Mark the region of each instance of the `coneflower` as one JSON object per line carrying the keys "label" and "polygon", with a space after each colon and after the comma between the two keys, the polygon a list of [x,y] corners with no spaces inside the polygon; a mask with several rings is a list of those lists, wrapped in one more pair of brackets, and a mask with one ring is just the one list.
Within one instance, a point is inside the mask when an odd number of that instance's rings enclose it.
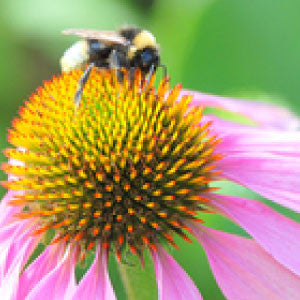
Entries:
{"label": "coneflower", "polygon": [[[125,77],[121,85],[110,71],[104,74],[94,69],[84,89],[80,106],[75,108],[73,100],[81,70],[55,77],[34,93],[21,109],[9,133],[9,142],[14,147],[4,150],[9,160],[1,167],[10,177],[3,184],[9,190],[1,203],[0,225],[1,251],[0,276],[0,293],[6,300],[41,299],[116,299],[107,271],[108,256],[113,253],[121,265],[124,252],[129,250],[143,262],[143,254],[147,249],[152,255],[157,275],[159,299],[170,300],[201,299],[201,295],[188,275],[165,250],[165,246],[177,247],[174,238],[175,234],[190,242],[191,233],[203,247],[220,288],[228,299],[299,299],[300,287],[300,258],[299,225],[263,204],[253,200],[221,195],[215,192],[219,180],[230,180],[243,185],[271,200],[296,211],[300,209],[300,134],[295,130],[299,123],[297,118],[285,109],[266,104],[234,100],[184,91],[178,85],[170,91],[166,78],[156,90],[152,80],[148,86],[144,86],[140,74],[136,74],[133,85]],[[254,239],[250,239],[210,229],[205,226],[205,215],[213,210],[229,218],[245,229]],[[246,115],[259,125],[253,126],[225,121],[213,116],[202,116],[203,107],[217,107]],[[95,260],[80,282],[75,281],[75,265],[91,253],[95,253]],[[45,244],[45,250],[32,262],[32,254],[39,243]]]}

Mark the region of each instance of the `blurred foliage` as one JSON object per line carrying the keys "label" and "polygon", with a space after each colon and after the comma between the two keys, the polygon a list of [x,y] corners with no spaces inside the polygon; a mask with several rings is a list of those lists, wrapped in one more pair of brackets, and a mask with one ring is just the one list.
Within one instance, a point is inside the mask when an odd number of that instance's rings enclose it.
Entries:
{"label": "blurred foliage", "polygon": [[[110,30],[125,24],[134,24],[152,31],[161,45],[162,61],[167,65],[172,84],[181,83],[187,88],[215,94],[254,98],[281,103],[300,113],[300,105],[298,100],[300,71],[300,20],[299,16],[300,4],[299,0],[245,0],[185,0],[134,0],[130,1],[120,0],[80,0],[28,0],[24,1],[12,0],[2,0],[0,4],[1,72],[0,96],[2,105],[0,123],[1,128],[0,143],[1,149],[7,147],[6,132],[19,107],[24,101],[43,81],[60,72],[58,62],[64,51],[76,38],[59,35],[62,29],[76,27]],[[185,268],[202,292],[204,299],[224,299],[214,280],[201,247],[197,243],[189,244],[178,241],[181,249],[172,253],[179,263]],[[211,216],[204,218],[211,227],[236,233],[245,234],[241,229],[221,217]],[[110,270],[113,283],[121,300],[126,299],[115,262],[111,259]],[[223,187],[230,194],[252,197],[258,197],[246,189],[233,184],[229,185],[224,183]],[[143,276],[140,281],[145,290],[153,290],[153,282],[147,283],[147,276]],[[295,219],[297,215],[274,204],[270,204],[275,208]],[[130,269],[125,271],[135,277]],[[5,179],[4,174],[0,174],[0,179]],[[146,269],[153,273],[153,267]],[[1,162],[6,159],[1,155]]]}
{"label": "blurred foliage", "polygon": [[155,0],[132,0],[135,4],[146,12],[150,11],[155,2]]}

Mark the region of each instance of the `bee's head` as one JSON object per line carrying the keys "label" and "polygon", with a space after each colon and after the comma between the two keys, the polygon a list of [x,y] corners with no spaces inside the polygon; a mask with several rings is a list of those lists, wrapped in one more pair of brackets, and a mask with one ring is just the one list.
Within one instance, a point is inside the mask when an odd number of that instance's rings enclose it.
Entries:
{"label": "bee's head", "polygon": [[153,64],[155,71],[160,62],[160,59],[159,54],[157,49],[149,47],[145,47],[147,48],[140,50],[136,51],[136,52],[132,60],[132,67],[138,68],[141,69],[142,73],[147,74]]}
{"label": "bee's head", "polygon": [[141,69],[142,73],[147,74],[152,66],[156,69],[160,63],[159,48],[157,44],[154,36],[149,31],[143,30],[138,33],[135,37],[132,42],[132,46],[130,50],[129,55],[131,62],[131,67],[133,67]]}

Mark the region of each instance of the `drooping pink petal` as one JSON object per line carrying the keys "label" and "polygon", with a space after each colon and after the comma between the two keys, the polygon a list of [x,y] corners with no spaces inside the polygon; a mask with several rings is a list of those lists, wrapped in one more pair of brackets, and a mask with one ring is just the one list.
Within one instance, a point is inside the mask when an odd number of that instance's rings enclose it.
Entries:
{"label": "drooping pink petal", "polygon": [[237,152],[267,152],[291,156],[300,156],[300,133],[296,131],[283,131],[271,129],[264,129],[235,122],[224,120],[214,116],[204,116],[201,122],[214,121],[210,127],[211,133],[217,135],[222,141],[218,146],[218,151],[227,155],[230,155]]}
{"label": "drooping pink petal", "polygon": [[[7,239],[1,246],[1,260],[0,264],[1,268],[0,293],[2,299],[15,300],[18,288],[19,282],[19,277],[29,257],[37,243],[37,242],[31,235],[30,237],[31,230],[23,227],[18,224],[18,228],[14,230],[16,231],[11,235],[11,239]],[[22,233],[22,228],[24,230]]]}
{"label": "drooping pink petal", "polygon": [[45,251],[31,264],[25,270],[20,277],[19,282],[19,288],[18,288],[16,300],[22,300],[26,298],[26,297],[37,283],[49,273],[50,271],[54,269],[61,258],[63,249],[57,245],[51,245],[46,247]]}
{"label": "drooping pink petal", "polygon": [[26,300],[41,300],[39,299],[48,300],[70,300],[73,293],[76,288],[75,278],[75,274],[74,270],[75,266],[73,255],[70,255],[69,250],[65,254],[63,259],[59,262],[55,268],[42,278],[40,282],[36,284],[34,288],[30,292],[26,298]]}
{"label": "drooping pink petal", "polygon": [[30,235],[31,231],[27,229],[20,226],[21,227],[20,229],[24,228],[23,229],[26,231],[22,232],[16,232],[16,233],[12,238],[12,242],[8,248],[8,253],[5,265],[5,272],[8,272],[9,269],[13,267],[15,260],[19,258],[18,257],[20,254],[21,249],[23,248],[25,243],[28,243],[28,247],[24,253],[22,257],[24,265],[31,254],[33,250],[37,243],[36,239]]}
{"label": "drooping pink petal", "polygon": [[0,228],[0,247],[1,245],[1,244],[7,241],[10,241],[13,235],[18,229],[20,227],[19,224],[15,223],[11,223],[10,225],[4,226]]}
{"label": "drooping pink petal", "polygon": [[[8,203],[17,195],[22,195],[23,191],[21,190],[9,190],[5,195],[0,202],[0,228],[6,225],[10,222],[12,221],[12,217],[17,213],[23,209],[23,207],[21,206],[13,206]],[[14,166],[23,166],[24,164],[25,163],[18,161],[20,160],[13,159],[9,159],[9,164],[13,165]],[[13,175],[9,175],[8,178],[9,182],[11,180],[17,180],[18,178],[19,177]]]}
{"label": "drooping pink petal", "polygon": [[14,197],[15,195],[20,193],[20,192],[12,190],[9,190],[3,198],[0,203],[0,228],[6,225],[10,222],[11,222],[14,215],[15,214],[19,212],[22,208],[21,206],[13,206],[9,205],[9,201],[11,201]]}
{"label": "drooping pink petal", "polygon": [[18,290],[19,281],[19,277],[22,270],[24,266],[25,260],[28,256],[29,252],[32,248],[33,244],[31,239],[27,239],[29,240],[24,241],[24,243],[11,263],[5,274],[2,279],[1,277],[0,287],[0,291],[1,299],[14,300],[16,299],[17,290]]}
{"label": "drooping pink petal", "polygon": [[223,158],[216,163],[218,171],[222,171],[222,176],[228,179],[241,184],[251,189],[265,197],[298,212],[300,211],[300,160],[294,157],[290,157],[286,156],[269,153],[258,153],[252,152],[250,153],[234,153]]}
{"label": "drooping pink petal", "polygon": [[31,248],[28,248],[22,258],[24,265],[26,261],[36,243],[35,239],[30,235],[31,231],[28,227],[28,221],[21,221],[18,223],[14,223],[4,227],[0,231],[0,254],[1,252],[0,261],[0,282],[4,278],[9,271],[10,268],[13,268],[15,261],[19,261],[20,252],[28,241],[28,246],[31,245]]}
{"label": "drooping pink petal", "polygon": [[197,288],[189,276],[179,265],[162,247],[158,247],[158,249],[152,253],[156,271],[157,283],[158,283],[159,299],[162,300],[187,300],[185,299],[194,300],[198,300],[202,298]]}
{"label": "drooping pink petal", "polygon": [[[22,269],[22,262],[20,258],[19,258],[17,262],[7,275],[7,276],[2,278],[1,280],[0,289],[1,298],[4,299],[11,300],[15,300],[16,295],[18,287],[19,275]],[[19,254],[22,255],[22,253]]]}
{"label": "drooping pink petal", "polygon": [[294,300],[299,299],[300,289],[300,277],[296,275],[278,262],[253,240],[214,230],[195,224],[189,224],[189,226],[198,240],[202,245],[207,256],[214,275],[218,284],[226,297],[231,300],[250,299],[256,300],[277,299],[285,299]]}
{"label": "drooping pink petal", "polygon": [[105,257],[105,255],[101,254],[97,254],[95,259],[92,265],[80,282],[71,300],[80,300],[84,299],[95,300],[101,299],[102,300],[115,300],[116,298],[115,294],[110,281],[107,269],[107,263]]}
{"label": "drooping pink petal", "polygon": [[11,224],[8,226],[6,226],[0,229],[0,242],[1,240],[0,247],[0,282],[2,281],[7,272],[7,264],[9,252],[13,242],[13,238],[18,228],[18,224]]}
{"label": "drooping pink petal", "polygon": [[266,205],[253,200],[226,196],[211,193],[207,193],[205,197],[211,200],[210,204],[215,208],[234,221],[242,227],[268,252],[277,260],[286,267],[291,270],[299,276],[300,276],[300,239],[296,237],[300,237],[300,225],[270,208]]}
{"label": "drooping pink petal", "polygon": [[223,154],[228,155],[239,152],[246,152],[244,153],[255,152],[270,153],[288,156],[291,157],[300,157],[300,133],[298,132],[268,131],[255,129],[251,131],[249,130],[243,132],[241,131],[234,131],[222,136],[218,136],[223,140],[218,146],[218,151]]}
{"label": "drooping pink petal", "polygon": [[180,95],[193,95],[193,100],[191,104],[192,106],[196,106],[212,107],[225,110],[243,115],[258,123],[264,127],[275,128],[283,130],[295,130],[299,128],[300,122],[299,118],[295,115],[289,110],[283,107],[278,106],[273,104],[256,101],[239,100],[230,98],[211,95],[201,93],[193,91],[183,90]]}

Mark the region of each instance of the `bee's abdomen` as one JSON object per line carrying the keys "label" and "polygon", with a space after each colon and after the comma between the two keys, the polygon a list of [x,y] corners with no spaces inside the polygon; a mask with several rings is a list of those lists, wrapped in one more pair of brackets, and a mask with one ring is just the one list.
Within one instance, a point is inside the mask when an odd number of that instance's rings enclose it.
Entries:
{"label": "bee's abdomen", "polygon": [[60,61],[62,71],[64,72],[68,72],[76,68],[80,68],[87,64],[89,60],[89,46],[87,41],[86,40],[82,40],[75,43],[69,48],[66,50],[63,56]]}

